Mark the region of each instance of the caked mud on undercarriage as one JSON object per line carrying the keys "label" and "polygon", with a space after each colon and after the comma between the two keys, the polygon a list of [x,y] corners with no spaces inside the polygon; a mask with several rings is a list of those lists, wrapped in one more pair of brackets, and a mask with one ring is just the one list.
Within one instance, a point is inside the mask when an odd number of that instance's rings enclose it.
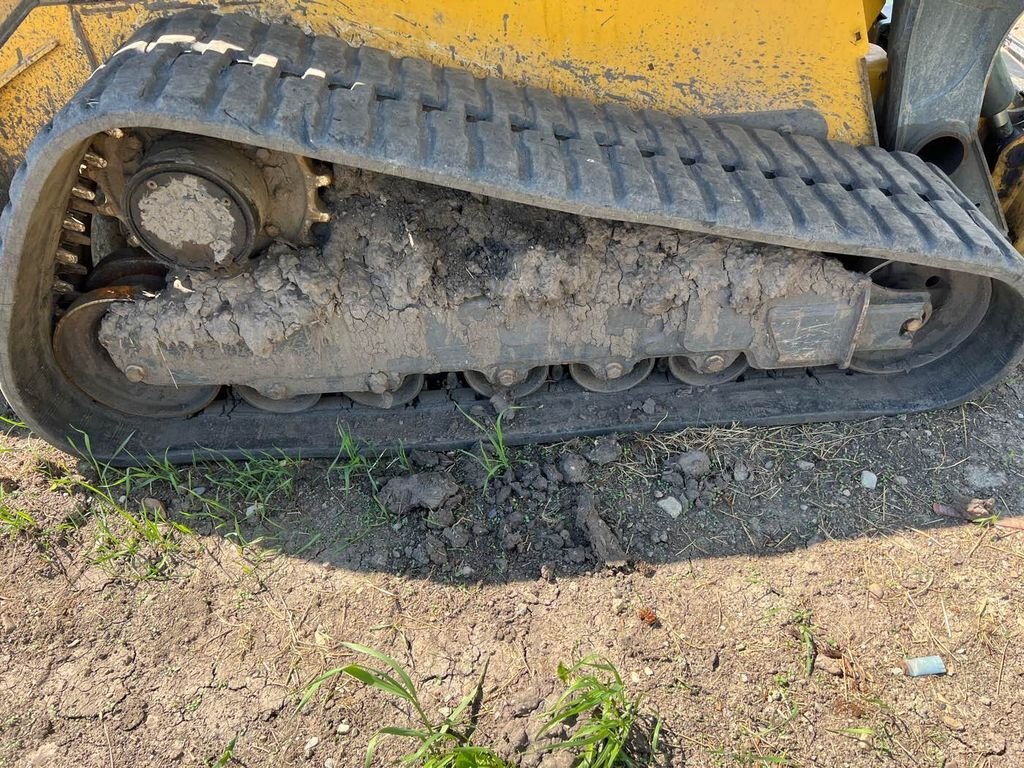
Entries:
{"label": "caked mud on undercarriage", "polygon": [[511,443],[719,422],[782,423],[922,410],[960,402],[994,381],[1021,355],[1021,259],[994,226],[939,172],[913,156],[732,125],[593,105],[343,44],[234,16],[184,14],[144,30],[100,70],[33,146],[4,216],[4,321],[12,329],[2,361],[5,394],[36,430],[57,442],[87,432],[98,455],[161,453],[180,460],[207,452],[277,449],[309,455],[334,454],[339,428],[372,442],[451,448],[477,437],[466,413],[476,406],[518,406],[505,432]]}

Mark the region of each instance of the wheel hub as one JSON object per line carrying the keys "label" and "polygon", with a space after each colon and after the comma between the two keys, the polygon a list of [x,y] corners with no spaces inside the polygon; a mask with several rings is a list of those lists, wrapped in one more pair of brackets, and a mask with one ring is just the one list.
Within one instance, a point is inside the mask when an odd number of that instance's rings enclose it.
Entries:
{"label": "wheel hub", "polygon": [[147,251],[163,262],[197,270],[239,271],[257,248],[268,204],[267,185],[259,169],[244,153],[229,146],[174,140],[163,146],[158,146],[145,157],[139,169],[127,182],[124,208],[129,229]]}

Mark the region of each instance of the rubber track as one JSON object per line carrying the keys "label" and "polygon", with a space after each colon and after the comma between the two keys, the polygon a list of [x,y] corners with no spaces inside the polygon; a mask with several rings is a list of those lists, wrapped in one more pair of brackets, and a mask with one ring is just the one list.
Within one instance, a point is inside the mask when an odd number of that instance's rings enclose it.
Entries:
{"label": "rubber track", "polygon": [[0,377],[4,396],[35,432],[64,447],[75,447],[88,433],[95,458],[123,461],[152,454],[178,461],[272,450],[309,456],[337,454],[339,428],[370,444],[442,449],[468,445],[481,436],[465,416],[480,400],[469,389],[424,391],[414,404],[391,412],[354,405],[344,397],[328,397],[304,414],[274,415],[224,399],[189,420],[136,419],[98,407],[67,381],[52,358],[50,289],[57,232],[80,159],[93,134],[121,126],[192,132],[584,215],[688,229],[821,251],[892,258],[993,277],[993,301],[978,331],[958,349],[921,369],[879,377],[827,369],[753,373],[743,380],[703,390],[683,386],[659,373],[624,393],[594,395],[563,379],[526,398],[503,432],[512,445],[618,431],[645,431],[717,423],[775,424],[866,417],[954,405],[977,395],[1018,363],[1024,348],[1024,270],[1018,253],[942,174],[913,156],[656,113],[588,103],[387,54],[236,15],[187,12],[147,27],[98,71],[34,141],[11,185],[11,199],[0,221]]}
{"label": "rubber track", "polygon": [[572,213],[723,235],[821,251],[963,265],[1019,267],[1020,257],[1008,242],[942,174],[913,155],[649,111],[632,111],[620,105],[599,105],[494,78],[478,79],[463,70],[436,66],[416,58],[398,59],[371,47],[353,47],[337,39],[307,36],[293,27],[265,25],[245,15],[220,16],[203,12],[182,14],[143,29],[88,83],[77,101],[101,112],[165,115],[209,132],[213,125],[223,137],[246,143],[275,143],[284,151]]}

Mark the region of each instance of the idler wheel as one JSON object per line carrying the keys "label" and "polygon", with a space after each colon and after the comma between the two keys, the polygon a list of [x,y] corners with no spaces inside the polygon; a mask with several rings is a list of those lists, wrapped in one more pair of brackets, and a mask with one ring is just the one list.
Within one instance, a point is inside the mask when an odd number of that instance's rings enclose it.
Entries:
{"label": "idler wheel", "polygon": [[[212,402],[220,390],[220,386],[201,386],[181,387],[152,385],[130,380],[129,375],[117,368],[98,339],[100,323],[112,304],[136,300],[137,288],[126,286],[99,289],[83,295],[70,305],[56,326],[52,342],[56,361],[69,381],[92,399],[112,409],[129,415],[154,418],[185,417],[200,411]],[[140,370],[132,374],[145,375]]]}

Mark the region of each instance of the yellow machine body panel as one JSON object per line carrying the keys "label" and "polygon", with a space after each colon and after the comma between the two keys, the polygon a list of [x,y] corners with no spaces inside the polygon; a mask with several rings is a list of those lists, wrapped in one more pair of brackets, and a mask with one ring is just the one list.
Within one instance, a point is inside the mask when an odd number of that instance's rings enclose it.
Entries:
{"label": "yellow machine body panel", "polygon": [[[629,0],[569,0],[327,0],[315,4],[268,1],[247,6],[269,21],[287,20],[309,31],[382,48],[394,53],[467,68],[478,75],[494,75],[595,101],[700,115],[800,111],[814,114],[826,125],[828,137],[862,145],[876,140],[864,59],[868,51],[867,26],[877,12],[878,0],[757,0],[743,5],[719,0],[648,0],[641,8]],[[142,24],[168,11],[165,3],[98,3],[36,7],[22,20],[0,52],[0,150],[10,163],[20,158],[32,137],[95,69]],[[4,0],[0,12],[11,12],[15,2]]]}

